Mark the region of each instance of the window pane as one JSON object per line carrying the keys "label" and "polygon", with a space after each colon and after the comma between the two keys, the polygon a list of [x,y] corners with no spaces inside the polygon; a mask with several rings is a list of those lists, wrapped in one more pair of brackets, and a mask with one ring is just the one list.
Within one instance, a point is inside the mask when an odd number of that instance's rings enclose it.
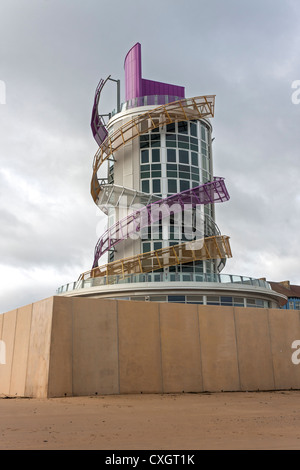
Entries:
{"label": "window pane", "polygon": [[149,179],[150,177],[150,172],[148,171],[146,172],[141,172],[141,179]]}
{"label": "window pane", "polygon": [[189,181],[181,180],[180,181],[180,192],[183,191],[188,190],[190,187]]}
{"label": "window pane", "polygon": [[152,182],[153,189],[153,193],[160,193],[161,191],[161,184],[159,179],[154,179]]}
{"label": "window pane", "polygon": [[179,177],[185,179],[190,179],[190,173],[184,172],[179,172]]}
{"label": "window pane", "polygon": [[170,123],[172,124],[167,124],[167,132],[175,132],[175,123]]}
{"label": "window pane", "polygon": [[172,179],[168,179],[168,192],[171,193],[177,193],[177,181]]}
{"label": "window pane", "polygon": [[159,164],[152,164],[151,166],[151,170],[160,170],[161,169],[161,165]]}
{"label": "window pane", "polygon": [[149,140],[147,141],[140,142],[140,146],[141,150],[143,148],[149,148]]}
{"label": "window pane", "polygon": [[178,142],[178,147],[182,149],[188,149],[190,148],[189,143],[182,142]]}
{"label": "window pane", "polygon": [[190,169],[189,165],[181,165],[183,164],[179,165],[179,171],[189,172],[190,170]]}
{"label": "window pane", "polygon": [[142,183],[142,192],[148,193],[150,192],[149,189],[150,189],[149,186],[149,181],[147,180],[143,180]]}
{"label": "window pane", "polygon": [[167,149],[167,161],[170,162],[176,162],[176,150],[172,149]]}
{"label": "window pane", "polygon": [[162,248],[162,242],[154,242],[154,243],[153,247],[154,245],[154,250],[158,250]]}
{"label": "window pane", "polygon": [[167,173],[167,177],[173,178],[177,178],[177,171],[172,171],[168,170]]}
{"label": "window pane", "polygon": [[177,165],[175,164],[167,164],[167,170],[177,171]]}
{"label": "window pane", "polygon": [[166,138],[167,140],[176,141],[177,136],[175,135],[177,134],[166,134]]}
{"label": "window pane", "polygon": [[145,242],[147,243],[143,243],[142,247],[143,249],[143,253],[146,253],[151,251],[151,243],[149,242]]}
{"label": "window pane", "polygon": [[191,154],[191,161],[192,165],[199,167],[198,166],[198,154],[193,152]]}
{"label": "window pane", "polygon": [[178,123],[178,133],[180,133],[187,134],[188,132],[188,123],[185,121],[183,121]]}
{"label": "window pane", "polygon": [[147,150],[142,150],[141,153],[141,163],[149,163],[149,151]]}
{"label": "window pane", "polygon": [[150,165],[148,164],[144,165],[141,165],[141,171],[149,171],[150,169]]}
{"label": "window pane", "polygon": [[185,301],[185,296],[179,296],[173,295],[169,295],[168,298],[168,302],[179,302],[184,303]]}
{"label": "window pane", "polygon": [[187,151],[183,150],[179,150],[179,162],[182,163],[189,164],[189,153]]}
{"label": "window pane", "polygon": [[196,124],[191,122],[190,125],[190,134],[195,137],[197,137],[197,126]]}
{"label": "window pane", "polygon": [[176,142],[170,141],[167,139],[166,142],[166,147],[170,147],[168,148],[172,147],[176,147]]}
{"label": "window pane", "polygon": [[159,141],[160,143],[160,134],[152,134],[151,137],[151,142],[157,142]]}
{"label": "window pane", "polygon": [[160,162],[160,150],[158,149],[153,149],[152,152],[152,162]]}

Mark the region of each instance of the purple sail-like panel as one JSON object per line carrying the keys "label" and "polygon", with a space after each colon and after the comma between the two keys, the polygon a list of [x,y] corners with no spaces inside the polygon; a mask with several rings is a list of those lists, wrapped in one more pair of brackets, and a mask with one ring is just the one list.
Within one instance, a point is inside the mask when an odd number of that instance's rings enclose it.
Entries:
{"label": "purple sail-like panel", "polygon": [[141,43],[136,43],[126,55],[124,66],[125,70],[125,100],[128,101],[138,97],[156,95],[161,95],[177,97],[177,99],[184,98],[185,96],[185,91],[184,87],[150,80],[144,79],[142,77],[141,48]]}
{"label": "purple sail-like panel", "polygon": [[109,77],[105,80],[101,79],[99,82],[95,92],[94,104],[93,105],[91,120],[91,127],[93,135],[95,139],[99,146],[103,143],[106,138],[108,134],[105,124],[101,116],[99,116],[98,107],[101,92],[106,82]]}

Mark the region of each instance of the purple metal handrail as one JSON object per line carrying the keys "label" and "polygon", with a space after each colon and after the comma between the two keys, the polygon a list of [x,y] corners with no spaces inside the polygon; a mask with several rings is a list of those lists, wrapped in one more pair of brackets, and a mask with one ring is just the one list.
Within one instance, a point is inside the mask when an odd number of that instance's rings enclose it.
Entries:
{"label": "purple metal handrail", "polygon": [[184,210],[184,206],[187,205],[194,207],[198,205],[218,203],[229,200],[229,195],[225,185],[224,178],[214,177],[213,181],[201,185],[170,196],[145,206],[120,220],[106,230],[99,239],[95,247],[93,268],[97,266],[99,258],[105,253],[115,247],[119,242],[128,238],[131,234],[136,233],[156,222],[171,214],[163,211],[164,206],[170,208],[172,205],[172,211],[174,214]]}

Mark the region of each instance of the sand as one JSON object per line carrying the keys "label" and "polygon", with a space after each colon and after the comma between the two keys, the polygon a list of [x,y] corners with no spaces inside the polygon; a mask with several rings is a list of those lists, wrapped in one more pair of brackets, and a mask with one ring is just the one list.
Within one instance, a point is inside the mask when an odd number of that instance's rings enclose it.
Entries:
{"label": "sand", "polygon": [[72,397],[45,399],[13,398],[0,398],[0,450],[72,450],[76,449],[123,450],[155,450],[276,449],[300,449],[300,391],[280,391],[276,392],[240,392],[193,394],[139,395]]}

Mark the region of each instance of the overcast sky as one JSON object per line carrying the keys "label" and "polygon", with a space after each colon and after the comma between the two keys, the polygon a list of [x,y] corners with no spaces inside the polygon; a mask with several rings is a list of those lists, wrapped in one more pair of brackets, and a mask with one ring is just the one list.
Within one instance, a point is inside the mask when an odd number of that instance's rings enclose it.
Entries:
{"label": "overcast sky", "polygon": [[[152,0],[1,0],[0,11],[0,247],[0,313],[53,295],[60,285],[76,280],[80,273],[92,267],[94,245],[105,227],[105,219],[90,197],[90,182],[93,157],[97,148],[90,129],[91,110],[95,88],[100,78],[110,75],[121,80],[122,99],[124,99],[124,58],[129,49],[138,41],[142,44],[142,72],[144,78],[185,86],[186,97],[216,93],[216,104],[213,137],[214,175],[225,177],[231,200],[216,207],[217,223],[222,233],[230,236],[233,258],[228,261],[224,272],[268,279],[274,281],[288,280],[300,285],[299,252],[300,224],[300,105],[292,102],[292,83],[300,79],[300,3],[296,0]],[[111,111],[116,105],[115,83],[107,86],[100,110],[104,113]]]}

